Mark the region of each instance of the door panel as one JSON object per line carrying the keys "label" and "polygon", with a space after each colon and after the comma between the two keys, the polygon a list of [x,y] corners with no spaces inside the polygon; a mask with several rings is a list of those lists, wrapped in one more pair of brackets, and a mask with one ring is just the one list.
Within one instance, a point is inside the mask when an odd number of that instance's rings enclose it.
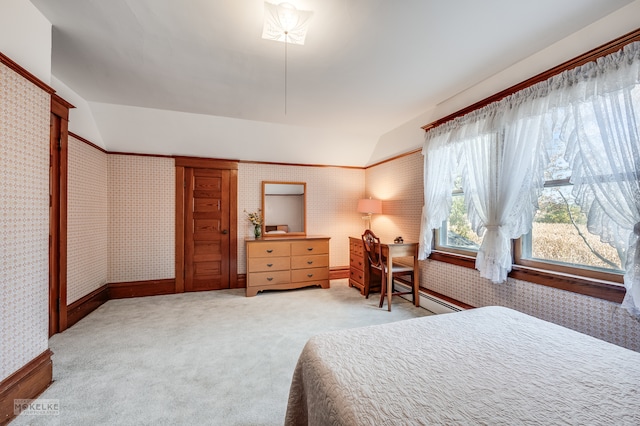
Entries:
{"label": "door panel", "polygon": [[185,291],[193,291],[225,289],[230,287],[229,267],[230,249],[230,235],[229,231],[230,217],[229,188],[229,170],[185,168],[185,271]]}

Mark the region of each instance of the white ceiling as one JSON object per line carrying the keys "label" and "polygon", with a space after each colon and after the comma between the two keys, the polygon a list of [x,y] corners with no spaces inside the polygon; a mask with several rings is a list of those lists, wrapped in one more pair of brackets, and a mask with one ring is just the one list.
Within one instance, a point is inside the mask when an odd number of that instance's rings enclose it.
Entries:
{"label": "white ceiling", "polygon": [[[290,162],[361,165],[370,158],[354,159],[374,150],[379,137],[447,99],[624,6],[633,0],[287,0],[299,9],[314,11],[305,46],[288,45],[287,113],[284,109],[284,44],[261,39],[264,2],[258,0],[30,0],[53,25],[52,74],[87,102],[107,150],[202,156],[203,144],[212,156],[256,160],[277,161],[293,145],[299,154],[283,157]],[[250,120],[258,133],[278,129],[266,142],[282,142],[281,153],[274,160],[255,133],[247,132],[234,140],[235,119]],[[179,139],[179,131],[162,141],[167,121],[175,120],[174,126],[188,126],[184,119],[208,121],[199,131],[208,133]],[[131,118],[125,127],[116,125],[125,117],[135,117],[144,110],[148,121]],[[214,137],[221,118],[228,118],[220,131],[225,138]],[[340,159],[342,149],[354,156]],[[155,132],[147,133],[151,125],[159,124]],[[307,142],[304,134],[316,136]]]}

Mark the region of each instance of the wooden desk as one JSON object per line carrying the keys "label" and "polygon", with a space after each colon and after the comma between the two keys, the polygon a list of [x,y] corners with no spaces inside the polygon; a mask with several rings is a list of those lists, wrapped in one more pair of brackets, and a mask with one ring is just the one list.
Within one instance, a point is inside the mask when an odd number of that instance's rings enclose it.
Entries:
{"label": "wooden desk", "polygon": [[[360,289],[361,293],[365,295],[365,289],[370,287],[370,283],[369,262],[363,246],[361,237],[349,237],[350,243],[350,272],[349,285]],[[418,292],[419,286],[418,243],[389,244],[381,243],[383,255],[387,257],[387,266],[389,267],[394,258],[403,257],[413,257],[414,267],[414,281],[413,292],[415,299],[415,305],[419,307],[419,296]],[[387,289],[392,289],[392,277],[388,273]],[[391,300],[390,291],[387,291],[388,300]]]}
{"label": "wooden desk", "polygon": [[387,298],[388,308],[390,311],[392,297],[393,281],[393,277],[391,273],[393,261],[393,257],[413,257],[414,276],[412,285],[413,289],[414,303],[416,307],[420,307],[419,300],[419,281],[420,273],[418,257],[418,243],[409,243],[395,244],[381,243],[381,249],[383,257],[386,257],[387,272]]}

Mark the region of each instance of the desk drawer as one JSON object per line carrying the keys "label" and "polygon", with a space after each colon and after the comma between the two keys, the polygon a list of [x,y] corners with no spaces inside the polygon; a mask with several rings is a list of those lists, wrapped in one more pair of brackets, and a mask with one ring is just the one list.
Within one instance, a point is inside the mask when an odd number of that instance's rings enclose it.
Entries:
{"label": "desk drawer", "polygon": [[329,242],[325,240],[308,240],[306,241],[296,241],[291,243],[291,254],[294,256],[302,255],[321,254],[329,254]]}
{"label": "desk drawer", "polygon": [[360,256],[355,256],[351,253],[350,260],[350,266],[353,270],[353,268],[357,269],[361,271],[364,271],[365,265],[364,258]]}
{"label": "desk drawer", "polygon": [[318,267],[329,267],[329,256],[322,254],[324,255],[293,256],[291,259],[291,268],[294,269],[317,268]]}
{"label": "desk drawer", "polygon": [[364,285],[364,272],[360,270],[357,270],[352,268],[351,270],[350,268],[350,279],[362,285]]}
{"label": "desk drawer", "polygon": [[290,257],[256,257],[254,258],[248,258],[248,272],[260,272],[271,271],[290,270]]}
{"label": "desk drawer", "polygon": [[307,269],[300,269],[291,271],[291,278],[292,282],[316,281],[323,280],[328,280],[329,274],[328,268],[311,268]]}
{"label": "desk drawer", "polygon": [[281,241],[282,242],[272,241],[260,241],[262,242],[249,243],[247,247],[248,255],[249,258],[258,257],[275,257],[290,256],[290,243]]}
{"label": "desk drawer", "polygon": [[351,239],[350,242],[350,252],[358,256],[364,256],[364,249],[362,241],[358,240],[355,240]]}
{"label": "desk drawer", "polygon": [[285,271],[261,272],[256,272],[248,274],[247,285],[251,287],[255,286],[259,286],[279,284],[284,284],[289,283],[291,278],[290,271]]}

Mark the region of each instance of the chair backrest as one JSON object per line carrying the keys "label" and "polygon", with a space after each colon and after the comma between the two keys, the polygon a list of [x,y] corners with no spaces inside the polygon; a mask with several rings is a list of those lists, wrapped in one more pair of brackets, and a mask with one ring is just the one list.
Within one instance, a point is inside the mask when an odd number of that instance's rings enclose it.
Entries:
{"label": "chair backrest", "polygon": [[363,245],[368,257],[370,265],[377,268],[382,268],[383,266],[381,247],[380,243],[380,239],[370,230],[365,230],[364,234],[362,234]]}

